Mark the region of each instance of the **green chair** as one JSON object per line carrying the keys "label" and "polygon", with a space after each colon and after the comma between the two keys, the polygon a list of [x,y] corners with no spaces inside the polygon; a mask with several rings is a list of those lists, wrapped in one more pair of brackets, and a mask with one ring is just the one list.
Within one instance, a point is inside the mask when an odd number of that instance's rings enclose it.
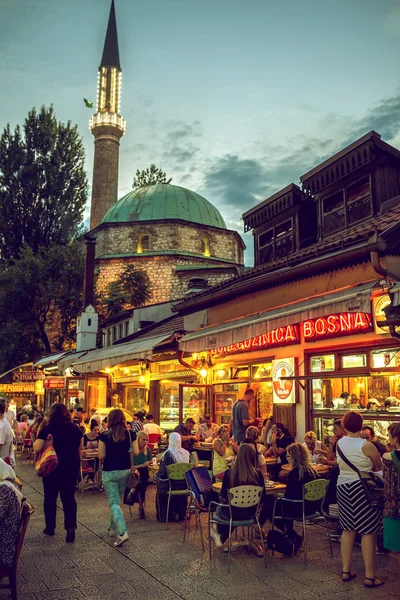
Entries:
{"label": "green chair", "polygon": [[192,469],[193,465],[188,463],[173,463],[175,464],[168,465],[167,468],[169,486],[169,490],[166,492],[168,496],[166,518],[166,528],[168,531],[168,523],[170,503],[171,497],[182,496],[189,496],[190,493],[188,489],[172,489],[172,482],[184,482],[186,485],[185,473],[191,469]]}
{"label": "green chair", "polygon": [[[275,500],[271,525],[271,531],[274,527],[275,520],[281,519],[285,521],[299,521],[301,518],[303,534],[304,558],[305,567],[307,564],[307,551],[306,528],[307,523],[314,523],[323,520],[323,514],[322,505],[329,482],[325,479],[317,479],[303,485],[303,496],[302,500],[293,500],[282,497]],[[285,515],[285,507],[301,505],[302,513],[302,517],[296,516],[296,517]],[[320,502],[319,509],[311,514],[307,514],[306,509],[306,502]],[[276,506],[277,502],[281,502],[282,512],[281,516],[276,515]]]}
{"label": "green chair", "polygon": [[[248,539],[244,542],[235,542],[235,546],[246,545],[250,551],[252,541],[253,527],[257,525],[260,535],[264,561],[264,566],[266,566],[266,559],[264,539],[258,517],[258,512],[263,490],[261,486],[247,485],[231,488],[228,493],[229,504],[220,504],[211,500],[209,507],[208,529],[209,541],[209,556],[211,561],[211,526],[219,524],[229,526],[228,551],[228,573],[230,573],[230,567],[232,543],[231,538],[233,528],[240,527],[248,527]],[[234,520],[232,510],[234,508],[253,508],[252,514],[247,519],[241,520]],[[229,508],[230,518],[226,519],[218,514],[214,514],[213,506]]]}

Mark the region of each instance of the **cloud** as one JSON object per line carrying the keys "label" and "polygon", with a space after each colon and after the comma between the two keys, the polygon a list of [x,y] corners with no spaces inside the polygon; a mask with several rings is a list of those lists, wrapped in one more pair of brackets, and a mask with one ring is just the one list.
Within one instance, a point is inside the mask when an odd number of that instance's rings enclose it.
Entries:
{"label": "cloud", "polygon": [[400,93],[398,95],[382,101],[371,109],[370,109],[365,117],[355,122],[350,134],[345,143],[349,143],[373,129],[382,135],[382,138],[389,142],[393,140],[400,132]]}

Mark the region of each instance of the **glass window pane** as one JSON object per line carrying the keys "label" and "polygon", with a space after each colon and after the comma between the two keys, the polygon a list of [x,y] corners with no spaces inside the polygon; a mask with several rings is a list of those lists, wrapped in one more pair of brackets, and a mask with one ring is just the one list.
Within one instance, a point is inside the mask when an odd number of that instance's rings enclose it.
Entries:
{"label": "glass window pane", "polygon": [[194,429],[196,430],[200,420],[209,410],[207,399],[207,388],[191,386],[183,386],[183,423],[188,418],[193,418],[195,422],[195,426]]}
{"label": "glass window pane", "polygon": [[164,383],[160,383],[160,425],[163,430],[170,433],[179,423],[179,391],[178,384],[173,382],[168,382]]}
{"label": "glass window pane", "polygon": [[311,358],[311,372],[331,371],[335,370],[335,357],[334,353],[329,355],[325,355],[317,356]]}
{"label": "glass window pane", "polygon": [[353,355],[343,356],[342,359],[342,367],[345,368],[352,368],[363,367],[367,366],[367,361],[366,354],[359,354],[357,355]]}
{"label": "glass window pane", "polygon": [[386,367],[391,368],[400,366],[400,349],[391,349],[387,350],[372,350],[372,368],[382,368]]}
{"label": "glass window pane", "polygon": [[130,387],[126,387],[126,410],[133,415],[137,410],[145,408],[145,388]]}

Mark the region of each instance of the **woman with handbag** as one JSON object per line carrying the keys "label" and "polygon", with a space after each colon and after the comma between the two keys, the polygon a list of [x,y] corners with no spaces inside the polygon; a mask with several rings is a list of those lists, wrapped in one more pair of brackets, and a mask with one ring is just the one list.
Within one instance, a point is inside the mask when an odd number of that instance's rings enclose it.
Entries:
{"label": "woman with handbag", "polygon": [[135,433],[127,430],[125,415],[121,409],[112,409],[108,416],[108,429],[101,434],[98,449],[98,458],[103,461],[103,472],[102,481],[110,509],[110,522],[108,530],[110,537],[117,536],[114,546],[118,547],[128,541],[129,537],[121,507],[121,496],[125,490],[130,473],[135,470],[133,463],[133,455],[138,453],[136,437]]}
{"label": "woman with handbag", "polygon": [[361,437],[363,418],[359,412],[349,411],[343,416],[342,424],[347,434],[337,442],[337,460],[340,470],[337,488],[337,498],[339,510],[340,525],[343,530],[341,538],[342,569],[342,580],[346,582],[356,577],[356,573],[351,570],[352,553],[355,539],[357,534],[361,534],[361,545],[365,569],[365,577],[364,586],[369,587],[375,587],[383,585],[383,581],[375,576],[375,558],[377,534],[381,528],[382,517],[380,508],[371,504],[361,480],[362,475],[374,471],[382,471],[382,462],[378,450],[374,445]]}
{"label": "woman with handbag", "polygon": [[393,423],[388,427],[389,441],[391,446],[395,450],[383,454],[384,494],[385,495],[384,512],[384,547],[389,550],[396,552],[400,552],[400,423]]}
{"label": "woman with handbag", "polygon": [[16,544],[20,529],[20,525],[21,505],[23,500],[23,496],[16,486],[16,476],[13,468],[0,458],[0,560],[0,569],[8,569],[12,567],[16,549]]}
{"label": "woman with handbag", "polygon": [[55,535],[56,521],[57,499],[60,494],[64,512],[64,523],[67,534],[65,542],[72,543],[75,539],[75,532],[77,525],[77,504],[74,496],[80,467],[80,456],[83,450],[83,437],[79,427],[72,423],[70,412],[64,404],[57,403],[52,406],[48,417],[48,421],[39,432],[36,440],[33,445],[34,452],[39,453],[45,448],[45,443],[52,441],[58,460],[58,464],[55,469],[43,477],[45,528],[43,533],[50,536]]}

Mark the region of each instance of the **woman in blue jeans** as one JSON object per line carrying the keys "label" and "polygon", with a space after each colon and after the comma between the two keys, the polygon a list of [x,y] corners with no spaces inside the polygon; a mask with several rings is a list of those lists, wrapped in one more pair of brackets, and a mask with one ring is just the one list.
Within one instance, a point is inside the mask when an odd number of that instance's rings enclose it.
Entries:
{"label": "woman in blue jeans", "polygon": [[135,470],[131,457],[131,453],[138,454],[136,434],[127,430],[125,415],[121,409],[113,409],[108,416],[108,430],[101,434],[98,450],[100,460],[103,460],[103,474],[102,481],[110,508],[110,521],[108,532],[110,536],[118,536],[113,546],[120,546],[129,539],[121,506],[121,496],[125,489],[131,471]]}

